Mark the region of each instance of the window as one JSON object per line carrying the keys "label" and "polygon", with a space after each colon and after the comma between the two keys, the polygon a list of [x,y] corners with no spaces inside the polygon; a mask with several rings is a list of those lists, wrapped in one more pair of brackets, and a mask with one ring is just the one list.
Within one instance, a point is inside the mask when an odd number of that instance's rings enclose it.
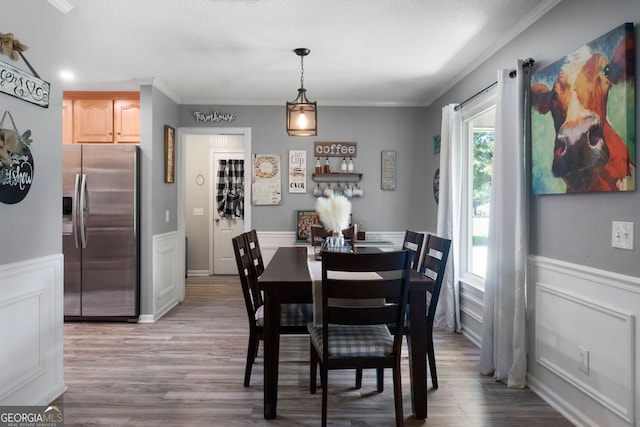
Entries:
{"label": "window", "polygon": [[489,220],[491,212],[490,200],[494,137],[495,133],[495,104],[496,100],[495,90],[487,93],[473,103],[464,107],[462,114],[462,151],[464,159],[463,167],[466,173],[463,185],[462,222],[463,244],[461,248],[461,259],[462,263],[461,279],[470,285],[483,289],[486,270],[487,251]]}

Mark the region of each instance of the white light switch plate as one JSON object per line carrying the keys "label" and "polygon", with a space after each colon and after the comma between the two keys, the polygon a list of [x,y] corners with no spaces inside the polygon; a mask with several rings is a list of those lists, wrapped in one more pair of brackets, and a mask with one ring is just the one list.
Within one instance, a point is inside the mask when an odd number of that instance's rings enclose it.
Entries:
{"label": "white light switch plate", "polygon": [[203,216],[204,214],[204,208],[194,208],[193,211],[193,215],[196,216]]}
{"label": "white light switch plate", "polygon": [[632,250],[634,249],[634,222],[628,222],[612,221],[612,234],[611,247]]}

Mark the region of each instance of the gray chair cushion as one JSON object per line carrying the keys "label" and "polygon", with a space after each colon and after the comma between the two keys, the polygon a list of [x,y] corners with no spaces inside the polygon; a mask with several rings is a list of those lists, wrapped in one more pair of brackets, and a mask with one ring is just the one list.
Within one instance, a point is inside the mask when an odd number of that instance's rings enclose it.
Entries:
{"label": "gray chair cushion", "polygon": [[[282,304],[281,307],[281,321],[280,319],[281,326],[305,326],[308,322],[312,320],[313,314],[313,304]],[[256,311],[255,315],[256,323],[260,327],[264,326],[264,306],[260,306]]]}
{"label": "gray chair cushion", "polygon": [[[393,337],[386,325],[329,325],[329,358],[348,357],[378,357],[390,355],[393,349]],[[311,341],[321,354],[323,350],[322,327],[318,327],[309,322],[308,327]]]}

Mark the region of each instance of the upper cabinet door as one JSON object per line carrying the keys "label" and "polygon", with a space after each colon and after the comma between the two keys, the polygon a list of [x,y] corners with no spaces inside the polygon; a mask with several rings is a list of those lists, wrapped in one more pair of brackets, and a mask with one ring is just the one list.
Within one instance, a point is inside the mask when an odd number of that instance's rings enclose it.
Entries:
{"label": "upper cabinet door", "polygon": [[115,136],[114,141],[117,143],[140,143],[140,105],[139,100],[116,100],[115,103],[114,122],[115,128]]}
{"label": "upper cabinet door", "polygon": [[103,99],[76,99],[74,102],[74,138],[76,143],[84,143],[95,142],[110,143],[114,142],[113,100]]}
{"label": "upper cabinet door", "polygon": [[63,99],[63,111],[62,109],[63,117],[63,123],[62,130],[63,128],[62,140],[63,144],[71,144],[74,142],[73,137],[73,101],[69,99]]}

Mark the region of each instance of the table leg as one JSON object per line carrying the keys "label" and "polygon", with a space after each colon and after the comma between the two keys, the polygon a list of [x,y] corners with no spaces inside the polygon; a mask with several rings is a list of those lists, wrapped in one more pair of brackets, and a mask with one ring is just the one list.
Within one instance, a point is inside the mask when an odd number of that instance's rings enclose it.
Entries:
{"label": "table leg", "polygon": [[426,363],[427,355],[426,330],[427,326],[426,307],[426,290],[411,290],[409,296],[409,312],[410,330],[407,336],[409,355],[409,362],[411,383],[412,410],[416,419],[423,419],[427,418],[427,378]]}
{"label": "table leg", "polygon": [[265,322],[263,330],[264,348],[264,419],[275,419],[277,415],[276,411],[277,403],[279,352],[280,306],[280,296],[279,292],[273,291],[266,291],[264,303],[265,305]]}

